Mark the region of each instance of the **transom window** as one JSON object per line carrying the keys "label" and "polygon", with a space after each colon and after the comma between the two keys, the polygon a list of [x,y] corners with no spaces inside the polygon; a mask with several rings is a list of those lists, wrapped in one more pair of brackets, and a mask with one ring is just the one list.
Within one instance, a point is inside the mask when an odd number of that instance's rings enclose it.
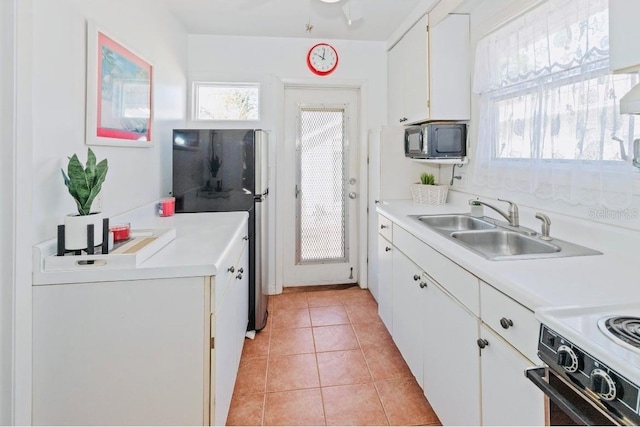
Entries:
{"label": "transom window", "polygon": [[226,83],[204,82],[195,82],[193,85],[193,110],[192,119],[196,121],[258,121],[260,118],[260,85],[257,83]]}

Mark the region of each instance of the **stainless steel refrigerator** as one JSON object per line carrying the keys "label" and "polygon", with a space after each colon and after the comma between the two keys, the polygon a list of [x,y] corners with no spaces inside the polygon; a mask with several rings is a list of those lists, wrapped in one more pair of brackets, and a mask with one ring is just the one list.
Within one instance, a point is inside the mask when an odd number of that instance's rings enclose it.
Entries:
{"label": "stainless steel refrigerator", "polygon": [[176,200],[176,213],[243,211],[249,212],[249,309],[248,330],[261,330],[266,325],[268,294],[267,253],[268,205],[269,201],[268,176],[268,134],[263,130],[231,129],[174,129],[173,134],[173,188],[172,193]]}

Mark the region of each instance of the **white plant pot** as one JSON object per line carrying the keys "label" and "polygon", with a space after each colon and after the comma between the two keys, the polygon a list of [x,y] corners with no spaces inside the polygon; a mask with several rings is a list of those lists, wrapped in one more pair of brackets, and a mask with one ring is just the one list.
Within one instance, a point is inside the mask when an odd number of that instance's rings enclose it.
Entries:
{"label": "white plant pot", "polygon": [[68,214],[65,218],[65,250],[78,250],[87,248],[87,224],[94,224],[94,245],[98,245],[102,244],[103,230],[103,216],[102,212],[95,212],[88,215]]}

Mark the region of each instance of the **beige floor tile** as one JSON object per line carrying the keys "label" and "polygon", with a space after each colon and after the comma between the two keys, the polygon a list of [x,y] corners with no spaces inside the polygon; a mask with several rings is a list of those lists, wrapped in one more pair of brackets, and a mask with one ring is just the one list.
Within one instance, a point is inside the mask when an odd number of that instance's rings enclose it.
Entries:
{"label": "beige floor tile", "polygon": [[296,328],[292,329],[274,329],[271,334],[270,353],[271,357],[282,355],[289,355],[309,353],[314,353],[315,351],[313,334],[311,328]]}
{"label": "beige floor tile", "polygon": [[352,327],[351,325],[329,325],[331,326],[313,327],[313,333],[316,351],[319,352],[357,349],[359,345]]}
{"label": "beige floor tile", "polygon": [[297,292],[295,293],[285,293],[277,295],[270,297],[271,301],[271,307],[274,311],[282,309],[308,308],[307,297],[307,292]]}
{"label": "beige floor tile", "polygon": [[247,358],[241,359],[234,390],[234,394],[241,395],[247,394],[264,393],[266,390],[267,366],[268,360],[266,356],[265,357],[251,358]]}
{"label": "beige floor tile", "polygon": [[413,378],[412,374],[408,366],[399,351],[395,345],[380,347],[364,347],[362,350],[373,378],[375,381],[408,378]]}
{"label": "beige floor tile", "polygon": [[309,308],[298,308],[296,309],[282,309],[274,310],[273,314],[272,325],[271,324],[272,331],[276,329],[311,327],[311,321],[309,315]]}
{"label": "beige floor tile", "polygon": [[391,336],[385,325],[380,320],[368,323],[355,323],[352,325],[358,340],[361,347],[373,347],[394,346],[393,341]]}
{"label": "beige floor tile", "polygon": [[261,357],[267,356],[269,351],[270,335],[270,330],[263,330],[258,332],[257,332],[254,339],[245,338],[242,354],[242,358],[246,358]]}
{"label": "beige floor tile", "polygon": [[267,377],[267,392],[315,388],[320,386],[317,363],[315,354],[302,354],[300,355],[278,356],[272,356],[269,360],[269,365]]}
{"label": "beige floor tile", "polygon": [[326,307],[313,307],[309,309],[311,317],[312,326],[322,326],[342,324],[349,324],[349,318],[343,306],[330,306]]}
{"label": "beige floor tile", "polygon": [[262,425],[263,419],[265,395],[263,392],[259,394],[241,395],[234,395],[232,400],[227,419],[226,425],[233,426],[258,426]]}
{"label": "beige floor tile", "polygon": [[333,352],[317,353],[318,367],[322,387],[365,383],[372,382],[372,378],[360,349],[356,350],[338,351]]}
{"label": "beige floor tile", "polygon": [[264,425],[274,426],[279,425],[304,426],[310,426],[325,425],[324,413],[321,392],[319,388],[314,389],[300,390],[271,393],[267,393],[265,405]]}
{"label": "beige floor tile", "polygon": [[376,382],[375,384],[390,425],[439,425],[440,423],[437,416],[424,396],[420,388],[415,379],[400,380]]}
{"label": "beige floor tile", "polygon": [[322,388],[323,401],[327,425],[388,425],[388,421],[373,383],[361,384],[331,387]]}

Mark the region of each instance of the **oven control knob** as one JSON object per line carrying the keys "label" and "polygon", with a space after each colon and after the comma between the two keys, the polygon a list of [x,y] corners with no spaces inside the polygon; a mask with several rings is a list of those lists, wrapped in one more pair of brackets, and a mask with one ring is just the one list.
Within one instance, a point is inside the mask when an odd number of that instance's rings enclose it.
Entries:
{"label": "oven control knob", "polygon": [[591,372],[590,376],[591,382],[590,387],[598,396],[604,400],[609,401],[613,401],[616,397],[616,384],[608,373],[601,369],[596,368]]}
{"label": "oven control knob", "polygon": [[579,366],[579,362],[577,354],[575,353],[573,349],[565,345],[561,345],[558,349],[557,354],[557,363],[567,371],[572,373],[578,371]]}

